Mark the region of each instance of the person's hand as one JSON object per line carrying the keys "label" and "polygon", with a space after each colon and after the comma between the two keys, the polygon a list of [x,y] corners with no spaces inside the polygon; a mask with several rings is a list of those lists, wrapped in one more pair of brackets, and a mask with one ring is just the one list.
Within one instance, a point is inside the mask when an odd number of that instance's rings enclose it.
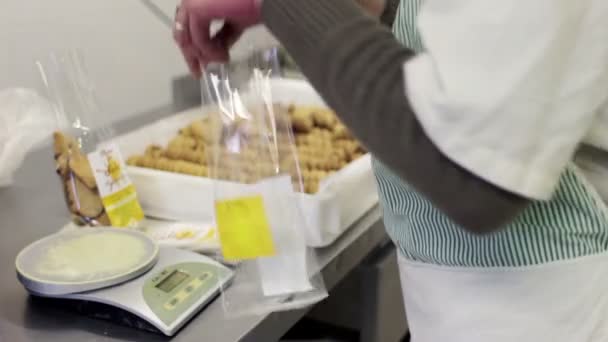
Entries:
{"label": "person's hand", "polygon": [[386,7],[386,0],[357,0],[360,5],[370,14],[375,17],[378,18],[382,15]]}
{"label": "person's hand", "polygon": [[[180,48],[192,74],[196,77],[200,77],[202,67],[212,62],[223,62],[228,60],[230,47],[236,42],[245,29],[260,22],[260,5],[263,0],[182,0],[181,4],[176,11],[174,31],[174,38]],[[211,37],[210,27],[212,22],[218,20],[224,20],[224,25],[215,35]]]}

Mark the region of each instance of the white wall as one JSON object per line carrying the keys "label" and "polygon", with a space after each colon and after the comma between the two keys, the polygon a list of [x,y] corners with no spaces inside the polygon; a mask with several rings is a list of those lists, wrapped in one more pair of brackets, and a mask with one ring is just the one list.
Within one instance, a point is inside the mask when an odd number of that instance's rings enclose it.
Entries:
{"label": "white wall", "polygon": [[[188,72],[172,39],[170,29],[152,15],[139,0],[0,0],[0,89],[18,86],[40,89],[40,81],[34,65],[36,59],[46,55],[49,51],[70,48],[80,48],[84,53],[89,71],[97,87],[99,99],[108,116],[96,119],[95,124],[104,123],[171,103],[171,79]],[[172,18],[176,0],[154,0]],[[255,33],[253,37],[260,41],[267,41],[267,35]]]}

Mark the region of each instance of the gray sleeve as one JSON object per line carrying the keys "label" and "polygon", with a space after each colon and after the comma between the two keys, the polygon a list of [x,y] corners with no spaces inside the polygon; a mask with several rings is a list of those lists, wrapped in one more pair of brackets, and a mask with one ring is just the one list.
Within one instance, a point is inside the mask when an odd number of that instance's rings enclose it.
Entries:
{"label": "gray sleeve", "polygon": [[425,133],[411,108],[405,95],[403,76],[403,63],[413,56],[413,52],[403,47],[388,30],[359,10],[352,0],[264,0],[262,12],[265,23],[299,65],[304,74],[343,121],[371,152],[381,161],[428,199],[440,210],[455,222],[471,232],[484,233],[496,230],[513,219],[527,206],[528,200],[492,185],[454,163],[443,155]]}

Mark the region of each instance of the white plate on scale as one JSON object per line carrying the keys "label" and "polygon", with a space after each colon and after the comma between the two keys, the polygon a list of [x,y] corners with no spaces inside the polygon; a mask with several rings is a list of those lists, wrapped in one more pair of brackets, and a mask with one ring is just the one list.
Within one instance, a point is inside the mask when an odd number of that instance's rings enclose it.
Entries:
{"label": "white plate on scale", "polygon": [[109,228],[93,228],[55,234],[33,243],[27,247],[17,256],[16,265],[18,278],[27,290],[34,295],[46,297],[80,300],[105,304],[130,312],[151,324],[166,335],[171,336],[218,294],[221,288],[227,286],[233,277],[233,272],[224,266],[202,255],[172,248],[160,248],[146,235],[134,231]]}

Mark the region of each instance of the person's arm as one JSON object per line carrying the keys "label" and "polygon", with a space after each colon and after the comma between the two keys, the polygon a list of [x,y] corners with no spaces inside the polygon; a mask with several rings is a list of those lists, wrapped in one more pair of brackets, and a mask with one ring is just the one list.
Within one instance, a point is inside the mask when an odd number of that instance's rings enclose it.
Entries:
{"label": "person's arm", "polygon": [[[608,45],[596,43],[606,32],[605,16],[608,9],[593,0],[539,0],[527,3],[523,11],[519,2],[494,0],[466,0],[453,3],[445,0],[425,0],[417,21],[426,50],[417,56],[400,45],[390,33],[368,16],[351,0],[184,0],[178,12],[174,34],[187,62],[205,65],[213,61],[227,61],[229,48],[243,30],[259,22],[261,17],[298,63],[309,80],[368,149],[454,221],[470,231],[481,233],[496,230],[514,218],[533,200],[549,199],[557,186],[561,175],[579,143],[587,135],[608,92],[608,75],[605,64]],[[210,35],[211,22],[224,18],[225,25],[215,36]]]}
{"label": "person's arm", "polygon": [[[447,6],[443,0],[427,0],[421,13],[419,24],[427,51],[418,56],[398,43],[391,33],[366,16],[349,0],[263,0],[262,19],[284,45],[317,90],[371,152],[454,221],[472,232],[482,233],[496,230],[512,220],[533,200],[544,200],[550,198],[566,165],[591,125],[598,106],[605,100],[606,85],[605,62],[606,48],[588,42],[594,35],[580,35],[592,6],[588,0],[541,0],[528,4],[523,12],[516,2],[473,0]],[[579,48],[584,42],[594,47],[593,51]]]}
{"label": "person's arm", "polygon": [[265,23],[291,54],[309,80],[350,129],[375,156],[425,196],[451,219],[466,229],[476,233],[491,232],[511,221],[529,203],[526,199],[494,186],[455,164],[443,155],[425,133],[406,99],[402,72],[404,62],[415,54],[398,43],[392,34],[378,23],[366,16],[349,0],[264,0],[262,14]]}

